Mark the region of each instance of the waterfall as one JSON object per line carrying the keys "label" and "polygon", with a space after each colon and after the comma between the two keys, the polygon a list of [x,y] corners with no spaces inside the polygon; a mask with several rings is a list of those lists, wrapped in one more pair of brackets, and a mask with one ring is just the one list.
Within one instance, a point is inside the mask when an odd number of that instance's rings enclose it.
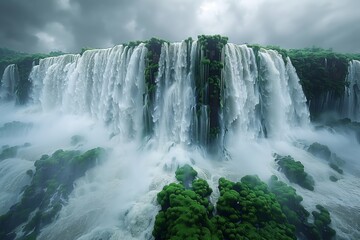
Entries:
{"label": "waterfall", "polygon": [[289,58],[284,61],[280,54],[272,50],[261,49],[259,52],[259,66],[257,66],[256,57],[252,49],[244,45],[227,44],[225,47],[225,64],[224,75],[226,87],[224,91],[224,112],[225,126],[227,130],[239,131],[242,135],[246,135],[252,138],[265,135],[272,137],[286,132],[292,127],[303,126],[309,123],[309,112],[306,105],[306,99],[304,95],[295,70]]}
{"label": "waterfall", "polygon": [[224,90],[224,114],[225,128],[235,131],[240,131],[242,134],[246,134],[253,138],[258,137],[262,132],[262,128],[257,109],[260,102],[260,95],[257,81],[258,79],[258,71],[256,62],[256,58],[253,51],[245,45],[240,46],[232,44],[227,44],[225,47],[225,61],[224,76],[226,88]]}
{"label": "waterfall", "polygon": [[19,75],[17,66],[14,64],[9,64],[5,69],[1,80],[0,93],[0,100],[8,101],[11,100],[15,99],[15,88],[19,80]]}
{"label": "waterfall", "polygon": [[354,121],[360,121],[360,61],[354,60],[349,63],[348,72],[348,74],[346,78],[348,85],[345,90],[345,92],[342,109],[341,107],[343,117],[349,118]]}
{"label": "waterfall", "polygon": [[125,47],[120,45],[110,49],[94,50],[85,51],[82,56],[78,55],[65,55],[57,57],[48,58],[41,60],[38,66],[35,66],[30,75],[30,79],[33,83],[33,92],[32,97],[34,101],[40,103],[45,112],[56,108],[69,113],[86,114],[108,125],[111,131],[115,134],[119,134],[126,138],[140,138],[142,131],[142,112],[144,88],[144,72],[145,66],[144,60],[147,50],[144,44],[141,44],[134,48]]}
{"label": "waterfall", "polygon": [[[108,125],[113,133],[130,139],[143,137],[145,119],[150,119],[157,144],[166,148],[174,144],[189,145],[193,143],[207,144],[209,132],[209,112],[211,107],[205,103],[197,103],[195,77],[199,58],[197,42],[188,43],[184,41],[176,43],[163,43],[160,55],[158,73],[155,81],[156,87],[154,101],[151,105],[153,109],[149,109],[148,98],[144,98],[145,92],[144,79],[146,48],[144,44],[131,48],[120,45],[110,49],[85,51],[82,56],[70,54],[41,60],[38,66],[34,67],[30,75],[33,86],[32,97],[35,103],[40,103],[45,112],[58,108],[66,112],[88,115]],[[222,132],[233,131],[254,138],[262,136],[273,136],[286,131],[295,126],[302,126],[309,122],[309,113],[306,106],[306,101],[294,68],[288,58],[285,62],[278,52],[263,49],[259,51],[258,61],[252,49],[244,45],[227,44],[224,49],[224,64],[223,75],[225,88],[222,95],[223,113]],[[206,92],[208,82],[196,86]]]}
{"label": "waterfall", "polygon": [[[180,165],[190,164],[213,190],[209,201],[215,203],[219,197],[218,183],[221,176],[235,182],[247,174],[258,175],[264,182],[274,175],[295,189],[303,198],[304,206],[310,213],[318,203],[324,205],[331,214],[333,226],[341,239],[359,239],[358,226],[354,226],[353,222],[359,222],[359,171],[357,157],[360,151],[353,137],[322,129],[305,128],[310,124],[308,107],[299,79],[290,59],[273,50],[262,49],[256,50],[248,46],[226,43],[222,50],[210,50],[205,54],[200,42],[188,40],[174,43],[161,42],[153,49],[142,43],[134,47],[120,45],[105,49],[89,50],[81,54],[70,54],[42,59],[37,66],[33,66],[30,76],[32,86],[29,105],[19,107],[0,103],[0,129],[4,132],[0,137],[1,151],[14,146],[19,148],[14,157],[0,160],[1,212],[5,213],[17,202],[21,201],[21,191],[35,176],[34,162],[40,159],[43,154],[50,155],[58,149],[82,151],[96,147],[107,149],[107,155],[72,183],[71,193],[61,202],[62,209],[47,222],[41,222],[33,235],[40,239],[151,239],[155,216],[160,209],[156,196],[166,184],[176,181],[174,173]],[[278,166],[273,157],[274,153],[292,156],[303,164],[316,183],[314,191],[309,191],[289,181],[283,173],[277,170]],[[352,61],[347,79],[349,85],[343,104],[349,106],[344,114],[353,119],[360,118],[358,100],[360,72],[360,61]],[[328,161],[312,155],[306,150],[314,141],[329,146],[335,155],[347,162],[342,167],[345,174],[341,174],[330,167]],[[28,221],[24,220],[12,230],[19,239],[25,237],[24,226],[37,220],[38,208],[29,213]],[[8,129],[24,125],[31,126],[15,135]],[[146,77],[151,63],[151,81]],[[339,181],[332,183],[330,177],[337,177]],[[41,214],[49,212],[50,208],[41,210]],[[49,196],[50,202],[58,196]],[[213,93],[215,84],[219,92]],[[1,98],[4,85],[2,79]]]}
{"label": "waterfall", "polygon": [[156,93],[153,120],[155,124],[155,135],[161,145],[169,143],[180,143],[188,145],[192,142],[192,133],[195,114],[194,110],[196,106],[195,94],[194,71],[197,46],[197,42],[193,42],[189,53],[186,41],[184,41],[180,43],[163,44],[160,57],[158,75],[156,81]]}

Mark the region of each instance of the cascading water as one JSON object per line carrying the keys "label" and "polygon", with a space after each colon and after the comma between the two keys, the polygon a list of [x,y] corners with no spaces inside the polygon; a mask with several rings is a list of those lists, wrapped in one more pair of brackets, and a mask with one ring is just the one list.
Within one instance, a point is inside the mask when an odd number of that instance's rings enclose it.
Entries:
{"label": "cascading water", "polygon": [[3,74],[1,81],[0,92],[0,100],[5,101],[14,100],[15,98],[15,87],[17,83],[19,80],[19,75],[17,67],[15,64],[11,64],[6,67]]}
{"label": "cascading water", "polygon": [[309,124],[309,113],[306,104],[306,100],[294,68],[288,58],[285,63],[280,54],[274,51],[262,49],[259,53],[259,68],[257,67],[256,58],[252,49],[244,45],[238,46],[228,43],[225,47],[225,56],[226,54],[224,75],[226,87],[224,91],[224,117],[227,130],[235,130],[240,132],[253,138],[266,135],[273,137],[279,135],[286,133],[292,127],[303,127]]}
{"label": "cascading water", "polygon": [[34,68],[30,76],[34,86],[34,91],[33,98],[35,102],[40,102],[43,109],[46,111],[53,109],[60,109],[64,112],[70,113],[85,114],[108,125],[111,131],[115,134],[119,134],[125,138],[140,138],[142,131],[142,97],[144,93],[144,58],[147,51],[143,43],[134,49],[122,46],[117,46],[111,49],[97,50],[93,50],[84,52],[83,56],[77,55],[66,55],[58,57],[44,59],[40,61],[39,65]]}
{"label": "cascading water", "polygon": [[[34,66],[30,76],[32,84],[32,106],[15,111],[0,123],[25,119],[33,123],[33,127],[20,139],[16,136],[0,137],[0,143],[18,145],[28,140],[32,145],[18,152],[18,163],[12,167],[9,159],[0,162],[0,172],[6,172],[0,179],[1,187],[16,189],[0,198],[0,203],[4,203],[1,211],[6,212],[11,201],[16,202],[15,195],[29,180],[24,171],[31,168],[33,161],[40,158],[42,153],[50,154],[58,148],[72,149],[69,139],[74,135],[82,135],[85,140],[74,147],[81,150],[99,146],[110,148],[108,158],[75,182],[73,190],[54,222],[42,228],[38,239],[150,239],[155,216],[159,208],[156,202],[156,195],[164,185],[174,181],[174,172],[179,165],[186,163],[192,164],[202,178],[208,181],[214,192],[211,198],[213,203],[219,195],[216,182],[221,176],[235,181],[247,174],[257,174],[265,181],[273,174],[288,182],[278,171],[272,155],[276,153],[290,155],[301,160],[316,182],[315,191],[311,192],[294,185],[304,198],[305,206],[311,211],[317,202],[325,205],[332,214],[339,239],[349,239],[359,237],[360,233],[341,212],[344,208],[354,213],[354,219],[360,219],[357,213],[359,203],[355,176],[349,173],[341,177],[339,184],[327,182],[329,173],[334,174],[326,162],[307,153],[305,148],[316,140],[332,147],[336,153],[350,163],[358,153],[349,140],[338,146],[337,135],[325,131],[318,135],[311,130],[306,100],[294,68],[289,58],[285,59],[275,51],[262,49],[255,53],[253,49],[244,45],[226,44],[223,50],[223,84],[220,115],[224,145],[230,157],[226,162],[224,156],[206,154],[203,145],[209,142],[211,106],[202,100],[210,97],[206,75],[197,81],[198,77],[206,73],[206,66],[199,67],[201,60],[200,47],[197,41],[189,42],[184,41],[179,43],[162,43],[153,99],[149,97],[149,89],[145,77],[147,49],[145,44],[132,47],[119,45],[109,49],[85,51],[81,56],[72,54],[40,60],[39,66]],[[348,79],[355,84],[359,71],[359,62],[353,62]],[[346,199],[330,197],[337,191],[344,195]],[[9,112],[9,108],[0,106],[0,113]],[[201,104],[197,92],[202,92]],[[150,125],[153,129],[146,131]]]}
{"label": "cascading water", "polygon": [[[187,145],[191,144],[192,140],[192,130],[194,119],[194,109],[196,106],[195,96],[194,69],[197,46],[196,42],[192,44],[191,52],[188,52],[186,41],[179,43],[163,44],[159,64],[159,72],[156,81],[156,94],[155,107],[153,115],[153,120],[155,124],[155,136],[158,140],[160,145],[165,146],[170,143],[181,143]],[[190,59],[186,56],[190,55]]]}
{"label": "cascading water", "polygon": [[354,60],[349,63],[348,74],[346,80],[349,84],[346,89],[342,108],[341,107],[342,112],[342,116],[345,117],[349,118],[354,121],[360,121],[360,61]]}
{"label": "cascading water", "polygon": [[280,136],[284,133],[289,132],[290,128],[296,126],[302,126],[309,122],[309,114],[306,105],[306,101],[299,83],[299,79],[294,73],[294,69],[289,59],[287,59],[287,67],[280,54],[272,50],[260,50],[259,53],[260,59],[259,80],[259,84],[261,99],[261,120],[267,135],[270,136]]}

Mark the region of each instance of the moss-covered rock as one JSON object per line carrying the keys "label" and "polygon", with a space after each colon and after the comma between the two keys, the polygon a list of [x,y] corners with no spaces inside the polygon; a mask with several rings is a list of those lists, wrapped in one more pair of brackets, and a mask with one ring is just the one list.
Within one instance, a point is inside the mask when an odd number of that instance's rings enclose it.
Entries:
{"label": "moss-covered rock", "polygon": [[295,161],[291,156],[283,156],[275,154],[275,160],[278,164],[281,170],[289,180],[291,182],[297,183],[298,184],[304,188],[305,188],[312,191],[314,190],[314,182],[311,176],[309,175],[305,172],[303,164],[299,161]]}
{"label": "moss-covered rock", "polygon": [[295,227],[288,223],[284,214],[281,209],[280,205],[273,194],[269,192],[267,185],[256,176],[246,176],[241,179],[241,182],[234,183],[222,178],[219,179],[219,184],[220,196],[216,206],[219,216],[215,216],[215,220],[218,224],[219,235],[220,239],[296,239],[294,233]]}
{"label": "moss-covered rock", "polygon": [[16,157],[18,149],[19,149],[19,146],[10,146],[12,147],[7,146],[3,146],[0,154],[0,161],[3,160],[10,158],[12,158]]}
{"label": "moss-covered rock", "polygon": [[316,205],[316,207],[318,211],[313,211],[312,214],[314,217],[314,224],[316,227],[319,233],[320,233],[321,239],[331,239],[336,235],[336,231],[329,226],[331,223],[330,213],[329,213],[327,209],[320,205]]}
{"label": "moss-covered rock", "polygon": [[310,213],[301,205],[303,198],[297,194],[295,189],[278,180],[277,176],[272,176],[270,180],[269,185],[270,191],[274,193],[281,206],[282,210],[284,213],[288,221],[296,227],[296,234],[310,240],[316,239],[321,240],[331,239],[335,236],[336,232],[328,226],[331,222],[329,213],[324,207],[315,206],[322,212],[313,212],[312,214],[315,220],[321,220],[317,223],[311,223],[308,221]]}
{"label": "moss-covered rock", "polygon": [[175,175],[176,179],[186,187],[184,188],[189,188],[190,186],[190,185],[196,177],[197,175],[197,173],[190,165],[186,164],[184,166],[180,167],[176,170]]}
{"label": "moss-covered rock", "polygon": [[[14,239],[14,230],[21,224],[26,223],[24,227],[24,238],[30,236],[34,236],[34,240],[41,227],[52,222],[54,218],[61,208],[73,188],[73,184],[75,180],[84,175],[87,170],[95,165],[97,161],[105,151],[101,148],[96,148],[83,153],[76,151],[70,151],[58,150],[50,156],[44,155],[38,160],[35,163],[36,170],[32,178],[31,184],[25,187],[20,202],[12,206],[8,212],[0,217],[0,226],[2,226],[2,230],[0,233],[0,239]],[[33,217],[29,219],[31,212]]]}
{"label": "moss-covered rock", "polygon": [[329,160],[331,156],[331,152],[329,148],[325,145],[323,145],[317,142],[315,142],[310,145],[307,151],[315,156],[325,159]]}
{"label": "moss-covered rock", "polygon": [[229,38],[218,35],[200,35],[198,38],[198,42],[201,48],[201,54],[200,67],[198,67],[199,74],[196,80],[196,94],[197,108],[199,109],[201,105],[206,105],[210,107],[209,118],[210,129],[209,133],[210,141],[213,142],[218,138],[220,131],[220,125],[219,112],[222,105],[221,101],[222,97],[221,98],[223,83],[221,77],[223,66],[221,57],[223,48],[227,42]]}
{"label": "moss-covered rock", "polygon": [[157,201],[161,206],[161,210],[156,217],[154,226],[153,235],[157,239],[211,239],[213,228],[212,224],[209,219],[211,207],[209,207],[210,203],[205,197],[205,199],[194,191],[189,189],[185,189],[183,185],[172,183],[172,184],[165,186],[162,191],[158,195]]}
{"label": "moss-covered rock", "polygon": [[317,142],[315,142],[309,146],[308,151],[309,152],[315,156],[326,160],[329,162],[329,166],[336,171],[341,174],[343,174],[343,170],[338,166],[340,165],[344,165],[345,161],[339,157],[334,153],[330,151],[329,147],[325,145],[323,145]]}
{"label": "moss-covered rock", "polygon": [[[184,184],[172,183],[165,186],[157,196],[157,201],[161,205],[161,209],[156,217],[153,233],[155,239],[227,239],[235,240],[242,239],[296,239],[296,235],[309,240],[316,239],[320,240],[331,239],[335,233],[329,226],[330,222],[330,216],[326,209],[319,208],[320,212],[313,213],[314,218],[317,223],[308,223],[309,213],[301,204],[303,198],[296,194],[296,190],[282,182],[275,176],[271,177],[269,187],[256,176],[247,175],[242,178],[240,182],[233,182],[223,178],[219,179],[219,189],[220,195],[216,205],[216,212],[209,201],[209,197],[212,191],[205,180],[196,178],[194,173],[188,178],[193,180],[187,189]],[[187,170],[184,172],[195,172],[190,166],[186,165],[178,169]]]}

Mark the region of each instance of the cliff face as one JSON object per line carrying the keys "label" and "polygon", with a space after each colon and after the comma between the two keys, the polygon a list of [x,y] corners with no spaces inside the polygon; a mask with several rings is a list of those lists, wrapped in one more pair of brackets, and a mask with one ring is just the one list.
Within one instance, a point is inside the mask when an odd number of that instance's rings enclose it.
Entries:
{"label": "cliff face", "polygon": [[[323,112],[334,112],[342,116],[348,117],[343,111],[348,111],[348,107],[344,106],[344,101],[351,102],[346,94],[349,94],[349,89],[347,88],[350,84],[347,78],[349,71],[349,64],[351,60],[360,60],[360,54],[347,54],[335,53],[330,50],[326,50],[314,47],[312,48],[293,50],[285,50],[278,47],[265,47],[265,49],[273,49],[280,53],[285,61],[288,56],[295,68],[307,100],[312,120],[317,119]],[[197,112],[205,111],[200,107],[205,104],[209,106],[210,130],[212,136],[217,137],[219,133],[220,121],[218,115],[222,102],[221,98],[224,81],[222,74],[225,62],[224,58],[226,54],[224,48],[228,38],[217,35],[213,36],[205,36],[203,35],[198,37],[199,47],[197,52],[199,60],[195,63],[196,99],[198,105]],[[24,104],[28,101],[31,88],[31,83],[29,80],[29,75],[34,64],[38,64],[38,60],[45,57],[55,55],[51,52],[50,55],[38,54],[31,55],[27,54],[14,52],[3,48],[0,52],[0,74],[3,74],[5,68],[10,64],[16,64],[19,72],[19,80],[17,86],[15,86],[16,100],[18,104]],[[148,50],[145,75],[147,106],[150,110],[155,99],[156,76],[157,78],[162,44],[167,41],[156,39],[152,39],[144,42]],[[256,45],[247,45],[253,49],[255,55],[257,66],[259,63],[259,50],[263,47]],[[124,46],[132,47],[141,43],[139,41],[134,43],[124,44]],[[189,53],[192,39],[186,41]],[[205,88],[198,86],[207,82],[207,87]],[[150,119],[147,123],[151,125]],[[56,56],[61,53],[55,53]]]}
{"label": "cliff face", "polygon": [[304,93],[307,99],[311,115],[313,119],[316,119],[320,114],[328,111],[341,112],[342,103],[347,85],[346,77],[348,73],[348,69],[350,57],[343,54],[337,54],[327,51],[316,49],[318,50],[295,50],[289,51],[289,55],[294,66],[301,81]]}

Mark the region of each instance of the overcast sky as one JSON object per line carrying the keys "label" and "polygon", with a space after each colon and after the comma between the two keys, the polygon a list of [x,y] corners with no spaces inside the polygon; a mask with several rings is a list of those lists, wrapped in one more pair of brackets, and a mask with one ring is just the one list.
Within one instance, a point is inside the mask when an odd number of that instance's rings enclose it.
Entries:
{"label": "overcast sky", "polygon": [[201,34],[221,34],[229,37],[229,42],[238,43],[256,43],[264,45],[276,45],[286,48],[299,48],[317,46],[343,52],[355,52],[360,53],[360,0],[0,0],[0,47],[5,47],[16,50],[28,52],[46,52],[60,50],[66,52],[79,52],[82,47],[104,48],[134,40],[145,40],[154,36],[171,41],[180,41],[189,37],[195,38]]}

